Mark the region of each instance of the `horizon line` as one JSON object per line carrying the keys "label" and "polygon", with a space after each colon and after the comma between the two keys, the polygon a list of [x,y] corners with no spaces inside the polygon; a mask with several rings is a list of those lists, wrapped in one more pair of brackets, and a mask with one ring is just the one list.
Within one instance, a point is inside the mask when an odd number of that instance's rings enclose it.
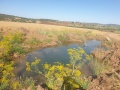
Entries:
{"label": "horizon line", "polygon": [[51,20],[55,21],[66,22],[76,22],[81,23],[85,24],[83,23],[88,24],[95,24],[108,25],[110,24],[115,25],[119,25],[120,27],[120,24],[110,23],[105,23],[93,22],[84,22],[76,21],[64,20],[60,20],[47,18],[34,18],[21,16],[11,14],[1,13],[0,14],[9,15],[17,17],[25,18],[30,19],[37,19],[35,20],[40,19]]}

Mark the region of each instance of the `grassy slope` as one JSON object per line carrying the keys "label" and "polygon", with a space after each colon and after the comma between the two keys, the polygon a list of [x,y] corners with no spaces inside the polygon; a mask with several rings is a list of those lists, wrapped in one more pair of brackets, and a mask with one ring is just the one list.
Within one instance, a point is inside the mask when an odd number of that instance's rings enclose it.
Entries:
{"label": "grassy slope", "polygon": [[[27,23],[13,22],[0,21],[0,28],[6,29],[5,28],[7,29],[5,30],[10,29],[15,30],[19,28],[23,27],[31,31],[38,30],[44,30],[42,29],[47,30],[49,30],[53,31],[53,30],[57,31],[60,30],[58,31],[62,30],[66,30],[73,31],[73,29],[75,33],[75,29],[77,32],[78,30],[83,32],[92,31],[92,29],[79,28],[69,27],[61,26],[53,25],[39,24],[31,23]],[[95,30],[91,33],[97,34],[100,33],[98,34],[102,34],[102,31]]]}
{"label": "grassy slope", "polygon": [[51,25],[42,24],[28,23],[13,22],[0,21],[0,28],[2,29],[3,28],[5,30],[9,30],[7,29],[13,30],[17,30],[23,27],[24,28],[25,28],[31,32],[36,32],[40,30],[49,31],[47,30],[54,31],[64,31],[65,30],[69,32],[74,31],[74,32],[81,31],[83,33],[88,32],[92,32],[94,34],[98,34],[102,35],[106,37],[110,37],[116,39],[120,41],[120,34],[117,34],[109,32],[105,32],[97,30],[88,29],[82,28],[67,27],[63,26]]}

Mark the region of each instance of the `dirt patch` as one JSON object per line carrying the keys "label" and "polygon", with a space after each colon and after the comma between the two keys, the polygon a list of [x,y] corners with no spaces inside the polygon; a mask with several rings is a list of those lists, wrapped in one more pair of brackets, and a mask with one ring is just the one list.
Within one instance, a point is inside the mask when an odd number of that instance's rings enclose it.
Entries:
{"label": "dirt patch", "polygon": [[94,79],[90,85],[87,90],[120,90],[120,70],[119,72],[117,71],[106,71],[106,72],[102,74],[96,79]]}
{"label": "dirt patch", "polygon": [[109,66],[110,66],[109,70],[107,70],[103,72],[95,79],[94,78],[87,90],[120,90],[120,46],[119,48],[120,44],[119,43],[115,43],[113,47],[112,46],[112,50],[105,51],[103,50],[96,50],[93,55],[95,58],[101,62],[106,61],[104,60],[108,60],[109,62]]}
{"label": "dirt patch", "polygon": [[100,61],[101,62],[105,61],[105,60],[109,61],[111,68],[116,69],[116,68],[120,68],[120,46],[119,48],[120,44],[120,43],[114,43],[110,50],[108,50],[106,51],[101,49],[101,50],[96,49],[98,50],[96,50],[92,53],[93,57]]}

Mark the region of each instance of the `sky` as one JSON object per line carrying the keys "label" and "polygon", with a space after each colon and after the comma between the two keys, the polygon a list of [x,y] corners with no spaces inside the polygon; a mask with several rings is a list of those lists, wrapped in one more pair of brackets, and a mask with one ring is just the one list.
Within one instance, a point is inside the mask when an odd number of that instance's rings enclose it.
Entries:
{"label": "sky", "polygon": [[94,23],[111,24],[120,24],[120,0],[0,0],[0,13],[5,14],[13,15],[18,16],[30,18],[41,19],[51,19],[65,21],[83,22]]}

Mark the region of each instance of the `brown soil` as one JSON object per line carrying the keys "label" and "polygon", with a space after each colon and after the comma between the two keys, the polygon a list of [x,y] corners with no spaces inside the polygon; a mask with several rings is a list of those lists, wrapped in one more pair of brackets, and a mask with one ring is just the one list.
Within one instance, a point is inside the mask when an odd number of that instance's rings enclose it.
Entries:
{"label": "brown soil", "polygon": [[109,37],[115,40],[120,41],[120,34],[113,33],[109,32],[104,32],[103,36]]}
{"label": "brown soil", "polygon": [[106,71],[106,72],[102,74],[96,79],[94,79],[90,85],[87,90],[120,90],[120,70],[119,72],[117,71]]}
{"label": "brown soil", "polygon": [[[116,42],[112,48],[112,50],[105,51],[103,50],[99,50],[101,51],[96,50],[93,55],[95,56],[93,57],[95,57],[102,62],[105,60],[109,60],[110,68],[110,69],[103,72],[95,79],[94,78],[87,90],[120,90],[120,46],[119,48],[120,44],[120,43],[117,44]],[[97,55],[100,54],[100,57]]]}

